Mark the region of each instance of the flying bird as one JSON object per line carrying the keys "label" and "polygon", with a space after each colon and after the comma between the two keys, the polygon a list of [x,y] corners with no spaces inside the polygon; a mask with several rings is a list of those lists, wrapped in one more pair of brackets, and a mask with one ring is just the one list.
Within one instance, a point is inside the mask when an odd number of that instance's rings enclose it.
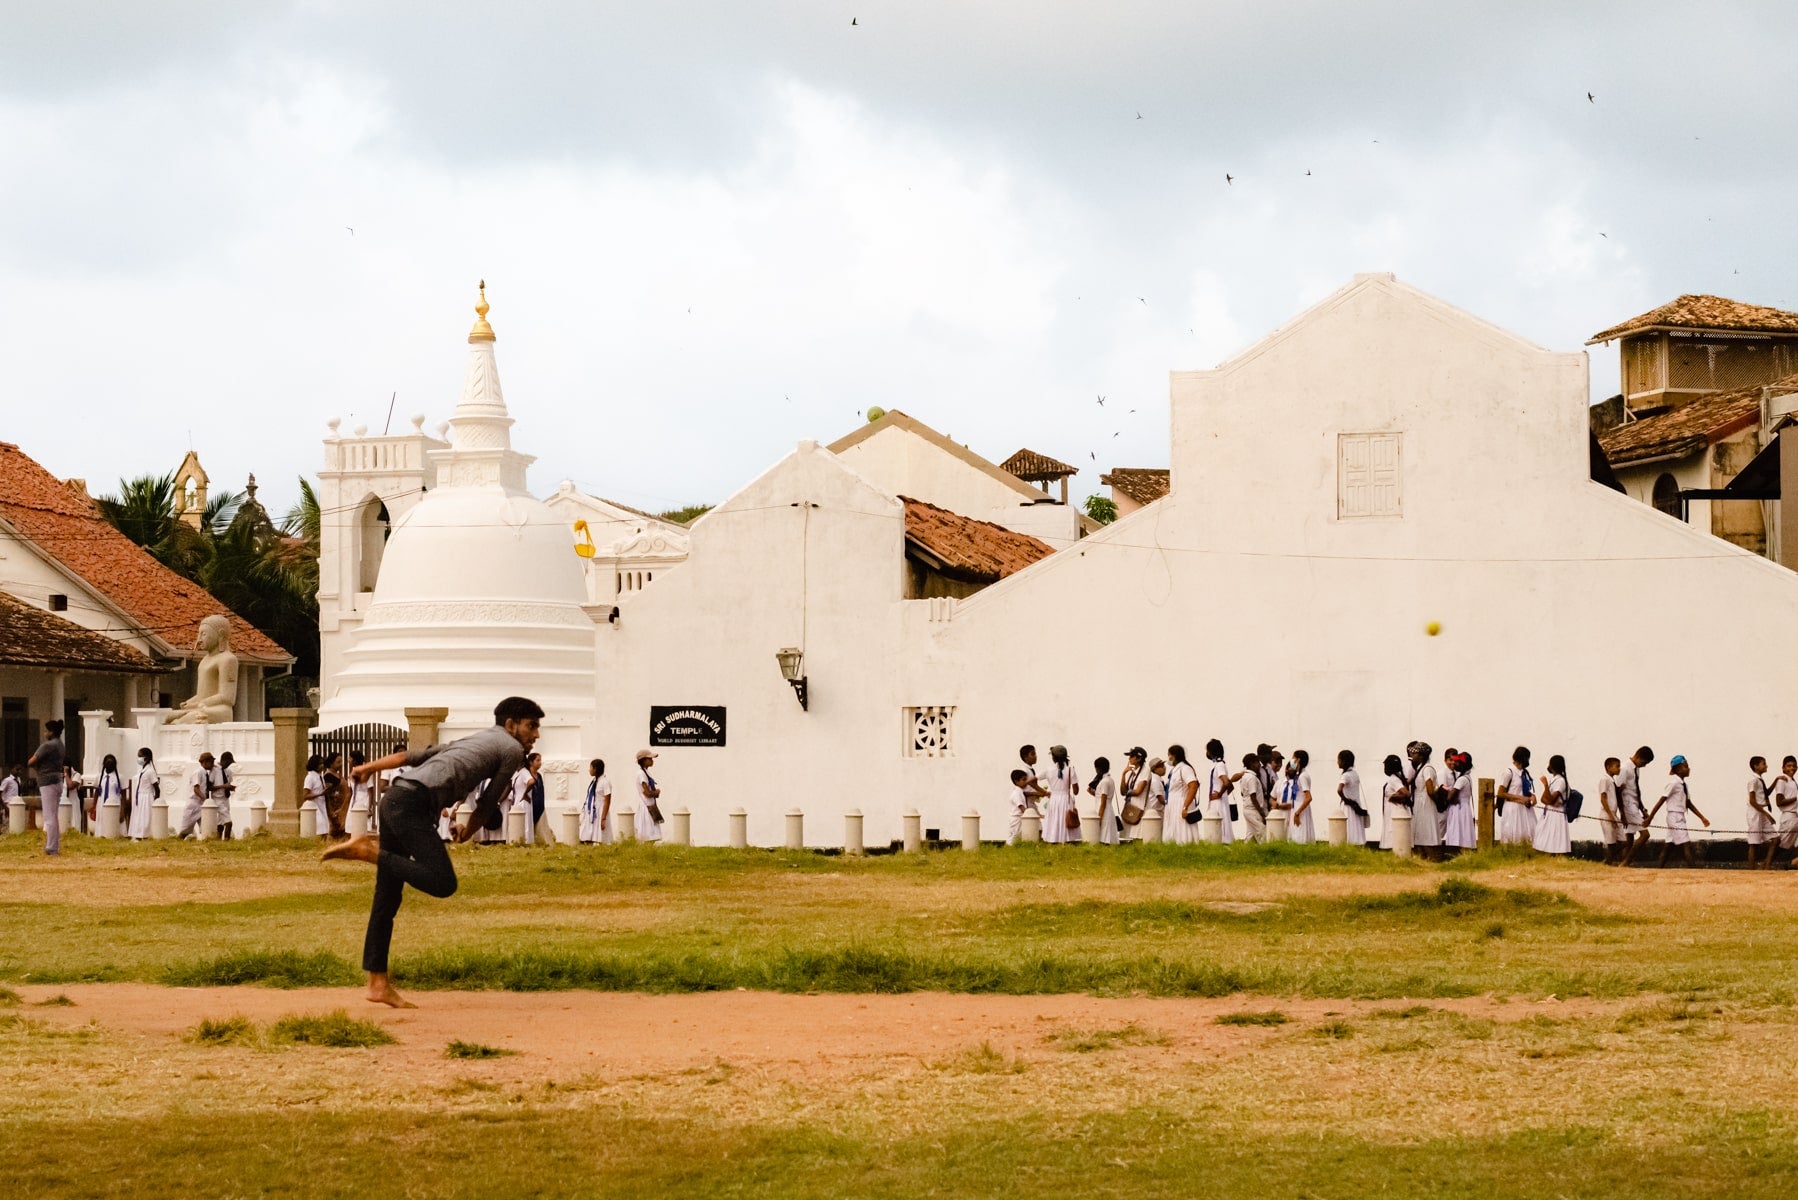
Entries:
{"label": "flying bird", "polygon": [[1094,461],[1096,461],[1096,452],[1089,452],[1089,457]]}
{"label": "flying bird", "polygon": [[1146,299],[1139,297],[1139,301],[1146,306]]}
{"label": "flying bird", "polygon": [[1312,175],[1312,171],[1308,169],[1305,173],[1308,177]]}
{"label": "flying bird", "polygon": [[1105,405],[1106,398],[1103,394],[1097,396],[1097,403],[1101,406]]}
{"label": "flying bird", "polygon": [[1599,231],[1599,236],[1608,239],[1608,234],[1602,231]]}
{"label": "flying bird", "polygon": [[1227,186],[1233,184],[1233,177],[1230,173],[1226,173],[1226,180]]}
{"label": "flying bird", "polygon": [[356,234],[353,227],[345,226],[346,229],[352,237]]}
{"label": "flying bird", "polygon": [[1595,99],[1594,94],[1589,91],[1586,93],[1586,97],[1590,103],[1595,103]]}
{"label": "flying bird", "polygon": [[1135,119],[1139,120],[1143,119],[1142,114],[1138,111]]}
{"label": "flying bird", "polygon": [[858,26],[858,19],[853,17],[851,22],[852,26]]}

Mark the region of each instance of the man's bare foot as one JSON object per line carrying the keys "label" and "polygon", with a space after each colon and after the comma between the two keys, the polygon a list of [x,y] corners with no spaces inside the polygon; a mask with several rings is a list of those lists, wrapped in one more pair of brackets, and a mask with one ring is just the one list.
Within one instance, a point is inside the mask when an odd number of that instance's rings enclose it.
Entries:
{"label": "man's bare foot", "polygon": [[379,855],[379,841],[372,835],[361,835],[330,845],[322,853],[322,860],[350,860],[377,863]]}
{"label": "man's bare foot", "polygon": [[384,1004],[389,1007],[399,1009],[412,1009],[418,1006],[404,999],[384,977],[375,977],[371,976],[368,993],[365,998],[372,1003]]}

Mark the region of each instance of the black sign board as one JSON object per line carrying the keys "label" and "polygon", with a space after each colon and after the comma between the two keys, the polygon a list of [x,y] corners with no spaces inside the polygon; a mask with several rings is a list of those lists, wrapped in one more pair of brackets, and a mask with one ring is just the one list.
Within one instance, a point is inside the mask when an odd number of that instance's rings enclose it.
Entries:
{"label": "black sign board", "polygon": [[650,746],[655,747],[724,747],[726,733],[726,709],[722,706],[652,706],[650,716]]}

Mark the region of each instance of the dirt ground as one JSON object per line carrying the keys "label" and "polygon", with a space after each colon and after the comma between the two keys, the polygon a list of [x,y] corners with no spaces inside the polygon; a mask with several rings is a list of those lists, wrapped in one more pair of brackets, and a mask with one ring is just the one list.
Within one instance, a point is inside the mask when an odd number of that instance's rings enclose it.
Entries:
{"label": "dirt ground", "polygon": [[[864,1072],[884,1059],[934,1060],[988,1045],[1004,1055],[1028,1054],[1055,1037],[1136,1027],[1156,1037],[1158,1059],[1215,1061],[1253,1048],[1276,1030],[1263,1027],[1218,1025],[1221,1014],[1279,1009],[1296,1025],[1404,1005],[1331,1000],[1097,998],[1088,995],[1006,996],[924,993],[895,996],[778,994],[749,992],[661,995],[584,992],[516,993],[487,991],[417,993],[417,1009],[397,1010],[367,1003],[355,989],[173,988],[135,983],[18,988],[32,1019],[71,1030],[97,1023],[152,1047],[182,1040],[203,1020],[244,1016],[261,1024],[294,1014],[322,1014],[340,1009],[381,1024],[399,1043],[380,1052],[385,1063],[423,1084],[465,1073],[468,1063],[444,1057],[449,1041],[464,1040],[515,1052],[516,1056],[485,1061],[483,1075],[495,1082],[654,1075],[706,1067],[723,1059],[799,1083]],[[1529,1001],[1476,998],[1432,1002],[1431,1007],[1506,1022],[1546,1014],[1563,1019],[1621,1010],[1624,1005],[1587,999]],[[66,996],[73,1005],[38,1006],[54,996]]]}

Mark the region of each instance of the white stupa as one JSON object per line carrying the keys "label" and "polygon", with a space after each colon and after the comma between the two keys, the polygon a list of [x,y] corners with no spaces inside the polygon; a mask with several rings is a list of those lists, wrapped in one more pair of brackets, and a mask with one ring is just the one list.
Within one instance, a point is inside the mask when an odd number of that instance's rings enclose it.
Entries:
{"label": "white stupa", "polygon": [[438,485],[393,525],[367,614],[343,655],[343,665],[321,707],[320,728],[360,721],[381,721],[403,726],[406,706],[450,708],[447,726],[468,728],[488,723],[497,700],[516,693],[538,700],[554,723],[578,725],[592,717],[595,691],[595,628],[585,603],[586,587],[569,525],[525,489],[529,457],[511,448],[510,418],[501,388],[483,285],[469,344],[466,380],[449,426],[450,449],[430,452]]}

